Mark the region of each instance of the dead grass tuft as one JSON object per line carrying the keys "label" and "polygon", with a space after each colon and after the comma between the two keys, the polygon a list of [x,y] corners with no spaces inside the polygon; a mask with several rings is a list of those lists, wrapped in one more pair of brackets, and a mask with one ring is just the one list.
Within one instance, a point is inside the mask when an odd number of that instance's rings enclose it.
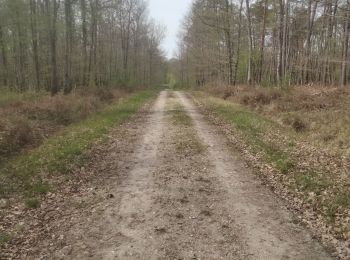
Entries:
{"label": "dead grass tuft", "polygon": [[99,88],[96,92],[97,97],[99,98],[101,102],[104,102],[109,103],[113,101],[115,97],[114,94],[111,89],[103,88]]}
{"label": "dead grass tuft", "polygon": [[258,90],[252,89],[247,93],[241,96],[240,99],[240,103],[253,107],[257,107],[261,105],[266,105],[271,104],[271,102],[281,97],[281,93],[278,92],[274,90]]}
{"label": "dead grass tuft", "polygon": [[0,157],[6,155],[12,154],[16,152],[21,148],[33,142],[34,136],[33,130],[31,125],[29,121],[25,118],[8,118],[10,119],[0,121]]}
{"label": "dead grass tuft", "polygon": [[305,122],[299,117],[295,117],[297,118],[294,118],[292,125],[293,129],[297,132],[302,132],[306,130],[307,126]]}
{"label": "dead grass tuft", "polygon": [[299,116],[297,115],[288,115],[282,119],[283,124],[289,126],[290,126],[298,133],[306,131],[308,127],[307,123]]}

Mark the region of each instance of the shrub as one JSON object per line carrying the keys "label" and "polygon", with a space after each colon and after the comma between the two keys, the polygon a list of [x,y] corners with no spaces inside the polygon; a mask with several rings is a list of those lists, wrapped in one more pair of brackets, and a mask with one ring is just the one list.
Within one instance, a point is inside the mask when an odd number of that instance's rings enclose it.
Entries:
{"label": "shrub", "polygon": [[96,94],[100,100],[100,101],[110,103],[115,97],[113,93],[110,89],[104,88],[99,88],[96,92]]}
{"label": "shrub", "polygon": [[245,105],[249,105],[250,103],[250,99],[251,99],[249,95],[243,95],[240,99],[240,103],[244,104]]}
{"label": "shrub", "polygon": [[271,96],[270,96],[265,92],[259,91],[255,94],[254,99],[254,101],[258,104],[267,105],[265,104],[270,104],[272,99],[271,100]]}
{"label": "shrub", "polygon": [[292,123],[292,125],[293,129],[297,132],[302,132],[306,130],[307,129],[307,125],[301,118],[297,117],[295,117]]}
{"label": "shrub", "polygon": [[225,99],[225,100],[232,96],[233,93],[230,91],[226,90],[223,95],[223,99]]}
{"label": "shrub", "polygon": [[9,155],[14,153],[24,146],[33,142],[34,136],[31,124],[27,119],[21,118],[15,118],[6,120],[0,122],[0,155]]}
{"label": "shrub", "polygon": [[34,198],[28,198],[30,199],[26,199],[25,202],[26,207],[30,208],[35,209],[40,207],[40,201],[38,199]]}

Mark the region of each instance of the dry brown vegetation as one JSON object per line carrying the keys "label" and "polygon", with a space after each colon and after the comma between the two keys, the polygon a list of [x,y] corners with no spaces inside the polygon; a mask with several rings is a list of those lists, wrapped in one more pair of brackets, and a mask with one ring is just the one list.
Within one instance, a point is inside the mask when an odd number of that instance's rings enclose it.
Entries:
{"label": "dry brown vegetation", "polygon": [[350,101],[350,91],[346,88],[311,86],[297,86],[288,90],[284,90],[273,88],[258,88],[242,86],[236,87],[219,85],[205,87],[209,93],[227,100],[246,106],[255,111],[284,126],[292,128],[298,133],[300,137],[316,145],[346,156],[350,155],[350,113],[349,109]]}
{"label": "dry brown vegetation", "polygon": [[14,100],[0,107],[0,160],[6,158],[22,151],[39,145],[43,139],[51,135],[66,126],[86,118],[91,114],[95,112],[105,104],[107,104],[125,95],[125,93],[120,91],[114,91],[105,89],[99,90],[92,90],[82,93],[78,92],[67,95],[60,94],[52,97],[47,95],[39,97],[35,100]]}

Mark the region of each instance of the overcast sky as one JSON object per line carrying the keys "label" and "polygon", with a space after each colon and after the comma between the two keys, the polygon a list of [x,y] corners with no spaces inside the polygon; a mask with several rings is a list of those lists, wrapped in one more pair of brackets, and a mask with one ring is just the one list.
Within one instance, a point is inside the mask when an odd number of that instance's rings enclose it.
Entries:
{"label": "overcast sky", "polygon": [[167,30],[166,31],[166,38],[163,44],[163,49],[166,51],[168,59],[172,57],[177,48],[177,37],[181,24],[182,20],[187,13],[190,7],[192,0],[149,0],[149,6],[150,16],[154,18],[158,22],[166,26]]}

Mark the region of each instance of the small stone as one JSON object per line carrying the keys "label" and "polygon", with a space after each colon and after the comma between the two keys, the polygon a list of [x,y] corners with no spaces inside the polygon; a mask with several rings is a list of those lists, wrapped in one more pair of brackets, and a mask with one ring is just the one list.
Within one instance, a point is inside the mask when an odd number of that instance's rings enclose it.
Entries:
{"label": "small stone", "polygon": [[3,209],[8,207],[8,200],[4,199],[1,199],[0,202],[0,208]]}
{"label": "small stone", "polygon": [[72,251],[72,246],[65,246],[62,250],[62,252],[65,256],[70,255],[71,255]]}
{"label": "small stone", "polygon": [[109,199],[111,199],[115,197],[113,194],[108,194],[107,197]]}

